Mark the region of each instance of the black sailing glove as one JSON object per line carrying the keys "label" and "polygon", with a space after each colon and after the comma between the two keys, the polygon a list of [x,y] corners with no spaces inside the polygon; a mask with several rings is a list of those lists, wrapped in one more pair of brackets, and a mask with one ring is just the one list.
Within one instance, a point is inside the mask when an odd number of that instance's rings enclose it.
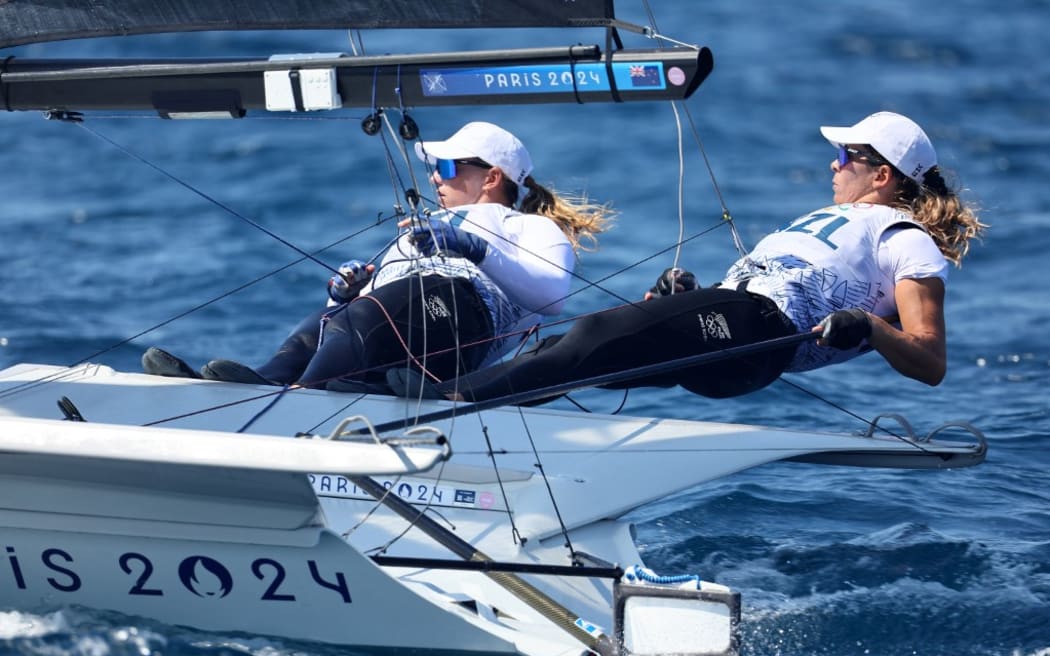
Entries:
{"label": "black sailing glove", "polygon": [[694,274],[681,268],[668,268],[659,276],[654,286],[650,289],[650,293],[654,295],[663,296],[671,295],[673,293],[680,293],[697,289],[699,285]]}
{"label": "black sailing glove", "polygon": [[358,296],[361,290],[371,279],[374,270],[373,266],[359,260],[351,260],[341,264],[337,274],[331,277],[328,283],[328,293],[331,299],[338,303],[346,303]]}
{"label": "black sailing glove", "polygon": [[868,313],[858,308],[853,308],[833,312],[823,319],[819,325],[823,330],[821,338],[826,345],[842,350],[848,350],[856,347],[872,334],[872,325]]}
{"label": "black sailing glove", "polygon": [[410,239],[414,242],[417,250],[423,255],[429,257],[440,251],[450,254],[456,254],[480,265],[488,253],[489,244],[485,240],[478,236],[456,227],[447,222],[428,219],[413,228]]}

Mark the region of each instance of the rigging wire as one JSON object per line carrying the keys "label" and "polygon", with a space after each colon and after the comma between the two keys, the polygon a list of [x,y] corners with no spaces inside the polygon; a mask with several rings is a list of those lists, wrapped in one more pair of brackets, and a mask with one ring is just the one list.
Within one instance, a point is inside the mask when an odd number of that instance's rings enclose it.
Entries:
{"label": "rigging wire", "polygon": [[[393,133],[388,117],[383,108],[377,106],[376,101],[379,66],[373,70],[371,107],[371,113],[362,123],[362,130],[370,136],[378,135],[382,146],[382,150],[387,169],[388,178],[391,184],[394,199],[393,206],[398,217],[404,217],[404,209],[402,205],[402,196],[406,190],[391,150],[382,129],[384,126]],[[411,173],[411,168],[405,150],[401,146],[400,151],[407,170]],[[394,136],[394,142],[401,145],[398,138]]]}
{"label": "rigging wire", "polygon": [[[542,462],[526,418],[522,408],[518,405],[517,410],[534,456],[536,460],[535,466],[539,471],[546,487],[554,511],[559,524],[561,533],[565,541],[563,546],[569,551],[571,562],[578,563],[578,555],[572,545],[568,530],[564,522],[559,506]],[[515,527],[514,532],[515,536],[520,537]]]}
{"label": "rigging wire", "polygon": [[[78,117],[65,119],[65,122],[75,123],[97,138],[187,189],[204,199],[256,228],[302,255],[303,256],[282,266],[147,328],[107,347],[90,354],[68,365],[74,367],[110,352],[160,328],[191,314],[305,261],[310,260],[337,274],[337,270],[316,258],[316,256],[379,226],[395,217],[378,216],[375,224],[366,227],[330,243],[312,252],[306,252],[223,203],[151,161],[87,125]],[[0,399],[53,381],[57,373],[14,386],[0,392]],[[396,237],[381,249],[368,263],[372,262],[378,257],[396,240]],[[130,115],[114,115],[107,118],[143,118]],[[284,119],[289,120],[318,120],[314,119]]]}
{"label": "rigging wire", "polygon": [[[630,390],[626,388],[623,391],[623,395],[617,407],[610,411],[603,413],[616,416],[621,413],[626,405],[629,395]],[[581,411],[591,415],[594,411],[585,406],[570,396],[570,393],[566,393],[562,398],[574,406]]]}
{"label": "rigging wire", "polygon": [[[684,175],[685,169],[682,126],[677,103],[671,102],[671,108],[674,114],[677,136],[678,174],[677,194],[678,210],[678,239],[672,266],[678,269],[685,229],[684,206]],[[672,293],[674,292],[674,285],[671,285]]]}
{"label": "rigging wire", "polygon": [[104,135],[79,120],[73,123],[94,136],[140,162],[207,201],[221,208],[230,214],[282,244],[333,273],[339,273],[336,269],[316,258],[310,253],[304,250],[265,227],[186,181],[135,152]]}
{"label": "rigging wire", "polygon": [[347,29],[347,37],[350,48],[354,56],[363,56],[365,53],[364,44],[361,32],[359,29]]}
{"label": "rigging wire", "polygon": [[[705,148],[687,104],[681,103],[685,114],[713,188],[721,207],[722,219],[729,227],[734,245],[741,257],[746,257],[749,251],[744,245],[716,178]],[[663,47],[663,40],[677,45],[695,48],[696,46],[683,43],[660,34],[657,24],[655,15],[648,0],[642,0],[649,24],[648,36],[658,41],[659,47]],[[671,102],[678,121],[678,102]],[[679,144],[681,148],[681,127],[679,122]],[[678,266],[677,252],[673,266]]]}
{"label": "rigging wire", "polygon": [[[511,534],[513,543],[524,545],[526,541],[521,535],[516,525],[514,514],[509,511],[511,507],[498,465],[496,461],[496,453],[489,435],[488,427],[479,413],[478,418],[485,441],[486,447],[486,452],[490,459],[505,506],[508,510],[508,516],[511,526]],[[506,453],[505,449],[501,449],[500,453]]]}
{"label": "rigging wire", "polygon": [[[405,167],[406,174],[409,179],[409,185],[405,184],[389,153],[389,147],[384,134],[380,134],[382,144],[388,160],[391,165],[392,174],[396,179],[396,189],[408,203],[410,207],[407,213],[400,207],[399,216],[417,217],[419,209],[418,194],[417,190],[419,186],[414,169],[411,165],[411,155],[405,146],[406,141],[399,132],[395,130],[387,112],[382,117],[382,121],[393,142],[397,147],[398,152]],[[402,108],[401,113],[403,121],[407,115]]]}
{"label": "rigging wire", "polygon": [[[407,189],[399,176],[397,180],[406,199],[411,206],[411,221],[418,225],[420,196],[417,190],[419,185],[412,165],[412,157],[405,144],[411,141],[421,140],[418,127],[405,110],[401,93],[401,71],[399,66],[396,91],[399,104],[399,111],[402,117],[400,129],[395,133],[387,114],[382,114],[382,120],[398,149],[413,186]],[[458,329],[460,315],[457,294],[451,294],[451,309],[453,348],[453,352],[458,353],[461,347]],[[427,359],[431,354],[427,345],[429,334],[423,330],[422,361],[419,366],[423,372],[429,375],[427,367]],[[411,341],[412,335],[410,331],[406,352],[404,366],[409,366],[414,359]],[[420,316],[424,316],[427,311],[425,294],[420,293],[418,299]],[[424,272],[420,267],[414,274],[422,292]],[[460,358],[455,358],[454,376],[458,380],[460,373]],[[391,328],[404,345],[404,340],[391,318],[390,323]],[[429,171],[427,181],[435,191],[433,171]],[[387,142],[383,138],[382,143],[389,159],[391,159]],[[453,418],[450,431],[454,430],[455,418]],[[411,313],[408,320],[412,326],[413,320]],[[410,305],[408,310],[412,312],[414,308]],[[432,234],[431,238],[437,241],[436,236]],[[406,414],[406,423],[409,418]]]}
{"label": "rigging wire", "polygon": [[[677,197],[678,207],[678,244],[672,262],[672,267],[678,269],[680,261],[682,240],[685,232],[684,203],[684,171],[685,167],[682,125],[677,102],[673,101],[670,104],[675,120],[677,138],[678,172]],[[644,3],[650,28],[646,31],[652,38],[656,38],[657,30],[655,16],[647,0]],[[672,285],[670,293],[674,294],[674,285]],[[661,49],[664,47],[662,41],[658,44]]]}
{"label": "rigging wire", "polygon": [[[844,407],[835,404],[815,393],[782,378],[787,383],[801,392],[830,405],[840,411],[869,427],[883,432],[888,436],[905,442],[920,451],[929,454],[929,450],[924,448],[908,436],[900,434],[881,424],[876,423],[861,416]],[[284,395],[286,390],[281,389],[271,392],[265,392],[214,406],[186,412],[181,414],[141,424],[146,427],[167,423],[266,399],[271,397]],[[530,450],[511,450],[504,448],[497,450],[488,442],[485,451],[467,450],[457,450],[457,453],[468,455],[486,455],[491,457],[495,452],[504,455],[528,455],[534,452]],[[691,448],[671,449],[662,447],[650,449],[632,449],[629,453],[694,453],[709,452],[710,448]],[[558,448],[554,449],[537,450],[537,453],[570,455],[594,453],[593,449],[572,449]],[[74,372],[67,371],[63,374],[70,375]],[[359,397],[346,407],[360,400]]]}
{"label": "rigging wire", "polygon": [[[412,159],[405,144],[411,140],[419,139],[419,129],[412,121],[411,130],[404,129],[410,119],[405,111],[401,91],[401,70],[399,65],[397,72],[397,81],[396,92],[398,97],[402,128],[395,133],[392,123],[388,119],[388,115],[384,114],[384,123],[399,151],[407,172],[412,181],[412,187],[408,190],[399,178],[403,194],[411,206],[412,212],[410,218],[413,224],[419,225],[419,204],[418,183],[415,177],[414,169],[411,165]],[[453,352],[459,353],[460,347],[458,328],[460,316],[456,294],[451,294],[451,317],[453,324],[452,336],[454,341]],[[418,308],[419,316],[424,316],[427,311],[423,282],[424,272],[420,269],[413,273],[420,288],[418,299]],[[427,331],[422,332],[422,362],[418,365],[425,374],[430,375],[426,362],[430,356],[428,344],[429,335]],[[413,336],[410,331],[409,340],[405,350],[406,356],[403,364],[408,367],[414,359],[411,342]],[[459,358],[456,357],[454,375],[459,378]],[[392,320],[390,320],[391,329],[404,341]],[[416,310],[416,306],[408,305],[411,314]],[[449,432],[454,432],[455,418],[454,418]],[[413,324],[413,315],[409,314],[409,325]],[[389,149],[385,139],[383,145],[384,149]],[[427,180],[433,184],[432,175]],[[406,413],[406,423],[409,418]]]}
{"label": "rigging wire", "polygon": [[[434,514],[446,524],[452,532],[456,530],[455,524],[432,506],[436,495],[430,494],[414,520],[407,522],[405,528],[399,533],[391,537],[381,545],[361,550],[368,554],[376,553],[380,554],[384,553],[405,536],[417,523],[418,519],[428,512]],[[369,518],[384,505],[385,498],[390,495],[404,477],[399,474],[380,500],[376,500],[372,508],[353,526],[340,535],[346,539],[359,528],[364,525]],[[438,473],[434,481],[434,490],[438,489],[443,478],[446,461],[440,461]],[[507,509],[506,514],[512,518],[511,513]]]}
{"label": "rigging wire", "polygon": [[[309,259],[317,262],[314,257],[303,256],[222,293],[204,302],[193,306],[104,348],[94,352],[68,365],[74,367],[87,363],[91,360],[130,343],[137,339],[196,312],[295,266]],[[62,377],[62,374],[53,374],[13,386],[0,392],[0,399],[47,383]],[[312,255],[316,256],[379,226],[393,217],[379,217],[375,224],[363,228],[313,251]]]}
{"label": "rigging wire", "polygon": [[[379,135],[386,160],[391,183],[394,188],[396,198],[399,187],[410,207],[410,217],[413,222],[418,222],[419,210],[419,201],[418,184],[406,143],[420,138],[418,127],[406,112],[401,93],[401,70],[398,66],[396,92],[398,97],[401,120],[399,128],[396,134],[389,119],[389,113],[380,108],[375,107],[375,76],[373,80],[373,109],[372,117],[377,117],[380,122]],[[399,173],[391,148],[382,129],[383,126],[389,132],[413,186],[407,188]],[[457,298],[453,293],[451,313],[453,324],[453,352],[458,352],[461,348],[458,331],[459,313]],[[411,342],[413,336],[410,331],[407,344],[392,319],[387,315],[391,329],[405,347],[406,359],[402,364],[406,366],[414,359]],[[414,520],[409,522],[401,533],[393,537],[379,549],[383,553],[417,524]],[[429,352],[427,345],[428,334],[425,330],[422,335],[423,343],[423,359],[420,365],[422,371],[427,372],[427,359]],[[427,311],[425,295],[420,292],[418,310],[421,316]],[[395,208],[400,218],[405,216],[403,209],[400,205],[400,199],[395,199]],[[431,510],[432,497],[416,517],[421,519],[427,510]],[[423,270],[414,272],[422,292],[423,286]],[[448,431],[450,441],[455,429],[456,417],[453,417]],[[460,358],[455,358],[455,378],[459,378]],[[513,517],[510,511],[510,505],[504,494],[505,507],[513,525]],[[421,396],[417,403],[416,418],[420,414]],[[429,183],[433,186],[433,171],[427,177]],[[438,476],[438,485],[444,470],[444,462]],[[408,408],[406,407],[405,424],[409,424]],[[497,479],[499,480],[499,472],[494,463]],[[410,313],[414,310],[414,305],[408,305]],[[410,314],[408,321],[411,326],[413,322]],[[371,132],[366,128],[366,133]]]}

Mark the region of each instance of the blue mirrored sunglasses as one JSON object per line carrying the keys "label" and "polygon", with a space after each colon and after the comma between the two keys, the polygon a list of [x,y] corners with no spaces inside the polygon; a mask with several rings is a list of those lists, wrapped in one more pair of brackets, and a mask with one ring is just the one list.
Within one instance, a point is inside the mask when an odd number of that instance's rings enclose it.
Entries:
{"label": "blue mirrored sunglasses", "polygon": [[486,169],[492,168],[492,165],[478,158],[471,158],[467,159],[436,159],[436,169],[440,177],[445,180],[449,180],[455,178],[458,172],[456,166],[473,166]]}
{"label": "blue mirrored sunglasses", "polygon": [[858,161],[867,163],[872,166],[879,166],[888,163],[881,159],[865,153],[853,148],[839,144],[838,149],[837,160],[840,167],[845,165],[851,161]]}

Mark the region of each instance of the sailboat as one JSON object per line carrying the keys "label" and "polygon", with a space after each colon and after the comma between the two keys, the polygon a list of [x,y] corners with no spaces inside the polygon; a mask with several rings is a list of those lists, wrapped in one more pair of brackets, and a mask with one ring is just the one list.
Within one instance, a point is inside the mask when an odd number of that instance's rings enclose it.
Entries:
{"label": "sailboat", "polygon": [[[854,435],[663,418],[601,415],[513,405],[527,398],[469,405],[369,395],[356,398],[349,415],[346,393],[149,376],[88,362],[70,367],[25,363],[0,370],[0,523],[5,551],[0,567],[0,607],[36,611],[78,605],[204,629],[315,641],[364,650],[502,654],[734,654],[740,652],[741,595],[690,573],[658,574],[645,567],[625,514],[674,493],[753,467],[782,460],[822,465],[935,469],[973,466],[983,461],[988,447],[979,429],[952,423],[918,438],[899,416],[876,417],[866,433]],[[391,55],[279,54],[266,59],[108,60],[39,60],[9,57],[0,68],[0,100],[4,109],[43,111],[56,120],[88,121],[93,110],[151,111],[165,118],[243,117],[250,112],[317,112],[365,108],[374,120],[382,108],[518,103],[673,102],[689,98],[714,67],[709,49],[680,43],[652,49],[624,49],[621,32],[653,37],[653,29],[617,20],[611,0],[532,2],[501,0],[337,0],[321,3],[259,3],[248,0],[76,0],[62,3],[0,2],[0,48],[57,40],[196,30],[586,27],[602,31],[604,44],[509,50]],[[660,473],[624,481],[627,470]]]}

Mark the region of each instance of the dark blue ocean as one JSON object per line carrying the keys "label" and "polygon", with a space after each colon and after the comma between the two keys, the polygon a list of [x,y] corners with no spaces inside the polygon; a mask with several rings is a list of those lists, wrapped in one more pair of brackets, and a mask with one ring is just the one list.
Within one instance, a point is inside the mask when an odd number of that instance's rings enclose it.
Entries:
{"label": "dark blue ocean", "polygon": [[[678,39],[711,47],[716,69],[687,104],[712,170],[686,130],[683,263],[707,283],[717,281],[736,256],[713,179],[747,246],[788,219],[831,202],[831,149],[818,133],[819,124],[851,124],[874,110],[898,110],[923,125],[991,229],[948,282],[949,373],[936,389],[900,377],[875,355],[821,372],[792,376],[748,397],[712,402],[678,390],[634,390],[624,412],[851,432],[879,413],[900,413],[923,435],[948,420],[967,420],[985,432],[991,445],[986,463],[972,469],[929,472],[853,469],[784,463],[745,472],[653,504],[634,513],[645,558],[660,573],[694,572],[742,591],[745,655],[1049,655],[1050,649],[1050,296],[1046,274],[1050,235],[1050,2],[1045,0],[962,0],[934,5],[904,1],[752,3],[656,0],[657,28]],[[307,252],[337,244],[318,256],[333,266],[350,257],[369,258],[393,235],[388,217],[397,198],[389,180],[382,141],[358,128],[365,111],[349,110],[335,116],[250,115],[242,121],[169,121],[107,113],[77,125],[42,120],[38,113],[0,114],[0,368],[21,362],[71,364],[86,359],[137,372],[144,348],[160,344],[195,364],[220,356],[257,364],[323,296],[329,272],[245,221],[249,219]],[[412,110],[424,138],[443,138],[470,119],[503,123],[530,145],[539,182],[615,205],[620,217],[596,252],[584,254],[571,313],[583,313],[638,297],[671,262],[678,231],[676,118],[667,104],[442,108]],[[258,637],[215,635],[74,609],[34,616],[0,609],[0,653],[104,656],[122,654],[305,656],[338,653],[334,648]],[[197,56],[349,51],[346,33],[162,36],[21,48],[21,56]],[[429,33],[363,35],[368,54],[604,41],[600,32],[550,34],[528,31],[508,35]],[[623,398],[618,392],[588,392],[575,398],[593,411],[614,411]],[[645,12],[624,7],[620,16],[642,23]]]}

